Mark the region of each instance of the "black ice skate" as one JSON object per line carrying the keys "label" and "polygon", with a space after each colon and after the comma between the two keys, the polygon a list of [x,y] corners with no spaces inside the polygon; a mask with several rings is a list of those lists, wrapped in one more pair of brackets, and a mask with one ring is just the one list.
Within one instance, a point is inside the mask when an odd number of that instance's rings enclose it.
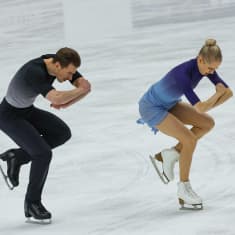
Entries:
{"label": "black ice skate", "polygon": [[20,166],[21,166],[18,162],[13,150],[9,150],[1,154],[0,155],[0,159],[6,162],[7,164],[7,174],[6,174],[1,166],[0,164],[0,171],[3,176],[6,183],[10,190],[19,185],[19,178]]}
{"label": "black ice skate", "polygon": [[26,222],[31,223],[48,224],[52,223],[51,222],[51,213],[44,207],[40,201],[38,202],[29,202],[25,201],[24,206],[25,218],[26,216],[27,220]]}

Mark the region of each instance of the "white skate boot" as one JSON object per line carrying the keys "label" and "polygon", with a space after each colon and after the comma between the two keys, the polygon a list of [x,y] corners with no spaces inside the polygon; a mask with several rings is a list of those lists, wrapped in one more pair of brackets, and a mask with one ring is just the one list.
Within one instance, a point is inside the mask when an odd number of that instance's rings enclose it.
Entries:
{"label": "white skate boot", "polygon": [[[172,148],[168,149],[165,149],[161,152],[155,155],[155,157],[154,159],[151,155],[150,158],[162,181],[166,184],[173,180],[174,178],[174,169],[175,163],[179,160],[180,154],[174,149],[176,148]],[[157,161],[162,163],[162,172],[160,171],[157,165]]]}
{"label": "white skate boot", "polygon": [[[178,185],[178,189],[177,193],[180,205],[181,205],[181,207],[180,209],[200,210],[203,209],[202,199],[194,192],[189,181],[185,182],[179,182]],[[191,207],[185,207],[185,204],[189,205]]]}

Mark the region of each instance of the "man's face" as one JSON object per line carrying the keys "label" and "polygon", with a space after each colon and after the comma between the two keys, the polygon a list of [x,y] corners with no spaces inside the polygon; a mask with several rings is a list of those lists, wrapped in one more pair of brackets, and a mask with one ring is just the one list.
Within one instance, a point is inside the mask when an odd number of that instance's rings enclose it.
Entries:
{"label": "man's face", "polygon": [[57,70],[56,75],[57,79],[59,82],[63,82],[67,80],[72,80],[73,74],[75,74],[75,73],[77,69],[73,64],[70,64],[66,67],[62,68],[60,64],[58,62],[56,65]]}

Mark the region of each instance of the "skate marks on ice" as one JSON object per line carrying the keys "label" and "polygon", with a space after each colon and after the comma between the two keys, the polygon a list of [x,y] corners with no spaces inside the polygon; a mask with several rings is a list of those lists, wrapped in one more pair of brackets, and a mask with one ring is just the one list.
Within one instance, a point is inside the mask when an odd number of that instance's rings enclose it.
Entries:
{"label": "skate marks on ice", "polygon": [[1,173],[6,184],[9,189],[9,190],[13,190],[14,188],[14,187],[11,183],[8,176],[6,174],[3,169],[1,165],[0,166],[0,173]]}
{"label": "skate marks on ice", "polygon": [[[117,196],[125,192],[131,191],[132,189],[137,187],[139,183],[144,180],[149,171],[149,166],[148,162],[145,157],[141,154],[132,150],[115,150],[111,150],[111,153],[104,153],[100,156],[96,156],[96,160],[92,159],[87,159],[79,163],[79,168],[80,176],[78,180],[76,177],[76,183],[80,184],[82,187],[80,188],[82,196],[87,197],[94,194],[98,192],[97,198],[101,196],[102,200],[112,198]],[[77,168],[72,165],[68,171],[77,173]],[[86,184],[83,183],[85,180]],[[81,180],[81,184],[79,183]]]}
{"label": "skate marks on ice", "polygon": [[[218,206],[227,207],[227,204],[233,203],[235,195],[235,186],[233,182],[234,175],[235,153],[234,148],[231,148],[231,141],[234,136],[235,132],[233,128],[224,127],[220,129],[220,133],[215,133],[213,139],[209,141],[205,142],[201,142],[202,154],[203,157],[198,162],[203,166],[199,166],[203,171],[203,175],[206,180],[204,184],[203,180],[202,183],[201,188],[203,188],[205,200],[205,204],[212,203]],[[207,167],[209,163],[211,167]],[[223,147],[220,147],[222,143]],[[208,181],[210,183],[208,186]]]}

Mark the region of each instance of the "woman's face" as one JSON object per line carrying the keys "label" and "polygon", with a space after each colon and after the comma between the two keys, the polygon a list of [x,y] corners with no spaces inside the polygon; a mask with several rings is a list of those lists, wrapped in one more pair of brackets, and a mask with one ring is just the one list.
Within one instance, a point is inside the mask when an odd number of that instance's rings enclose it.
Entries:
{"label": "woman's face", "polygon": [[218,61],[212,62],[210,64],[205,61],[201,56],[198,56],[198,59],[197,59],[199,71],[202,75],[206,76],[210,74],[213,74],[216,69],[220,66],[221,62]]}

